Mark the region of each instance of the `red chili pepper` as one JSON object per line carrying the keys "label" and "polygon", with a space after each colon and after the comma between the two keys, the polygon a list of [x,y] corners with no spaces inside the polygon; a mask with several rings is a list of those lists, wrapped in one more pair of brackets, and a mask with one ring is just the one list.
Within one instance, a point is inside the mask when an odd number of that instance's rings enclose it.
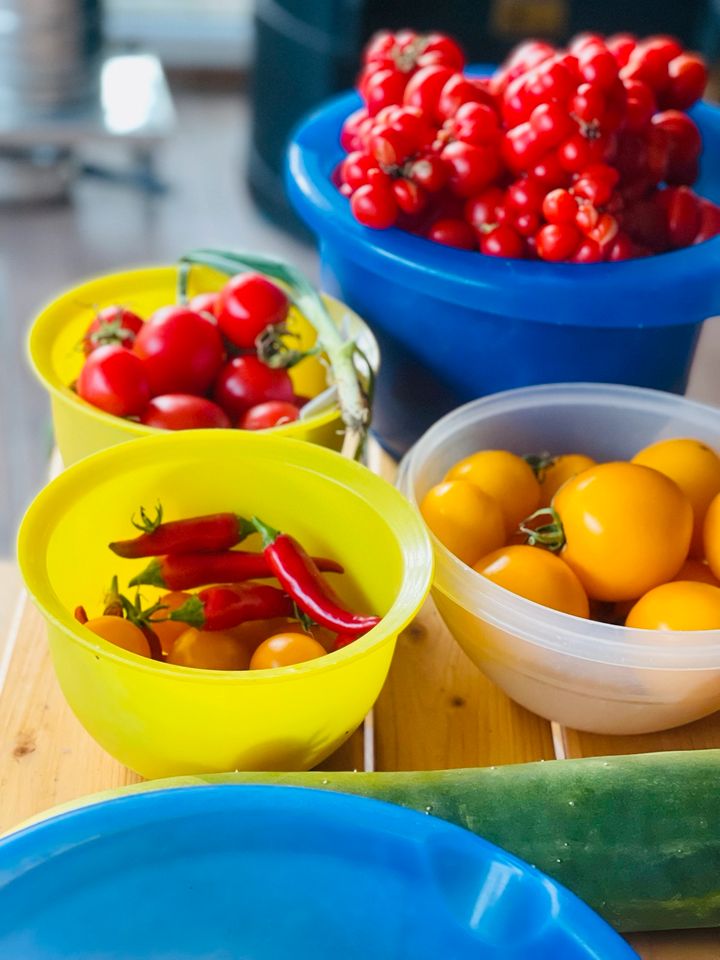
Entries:
{"label": "red chili pepper", "polygon": [[[150,564],[130,581],[130,585],[151,585],[170,590],[179,591],[216,583],[234,583],[246,580],[274,576],[265,554],[230,550],[217,553],[179,553],[152,560]],[[343,573],[343,567],[335,561],[325,558],[313,558],[319,570],[327,572]]]}
{"label": "red chili pepper", "polygon": [[132,522],[141,531],[141,535],[133,539],[118,541],[109,544],[110,549],[121,557],[133,559],[182,552],[206,553],[227,550],[239,543],[255,531],[251,522],[233,513],[221,513],[162,523],[162,508],[158,506],[156,516],[152,520],[141,507],[141,523]]}
{"label": "red chili pepper", "polygon": [[85,625],[88,621],[88,616],[84,606],[80,605],[75,608],[74,613],[74,617],[79,623]]}
{"label": "red chili pepper", "polygon": [[190,599],[171,613],[169,619],[182,621],[191,626],[206,630],[222,630],[229,629],[247,621],[291,617],[294,612],[293,602],[283,591],[271,586],[250,582],[237,584],[209,587]]}
{"label": "red chili pepper", "polygon": [[367,632],[380,622],[380,618],[351,613],[342,606],[342,602],[325,581],[313,560],[295,539],[268,526],[254,517],[253,524],[263,537],[264,553],[276,578],[300,610],[319,624],[337,632],[356,635]]}
{"label": "red chili pepper", "polygon": [[343,648],[359,638],[361,634],[337,633],[332,649],[335,651]]}

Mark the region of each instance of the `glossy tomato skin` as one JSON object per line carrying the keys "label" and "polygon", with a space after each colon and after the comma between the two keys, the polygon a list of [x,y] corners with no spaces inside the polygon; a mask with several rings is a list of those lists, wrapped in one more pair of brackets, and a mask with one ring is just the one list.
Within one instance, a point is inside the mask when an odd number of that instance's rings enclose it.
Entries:
{"label": "glossy tomato skin", "polygon": [[260,274],[246,273],[231,278],[219,293],[215,309],[220,329],[230,342],[243,349],[251,349],[254,345],[257,337],[270,325],[281,324],[286,320],[289,308],[289,300],[283,291],[275,284]]}
{"label": "glossy tomato skin", "polygon": [[510,545],[499,549],[481,558],[474,566],[476,572],[513,593],[558,611],[585,618],[589,616],[589,604],[587,596],[577,576],[558,556],[544,549],[523,545]]}
{"label": "glossy tomato skin", "polygon": [[214,386],[214,399],[233,420],[237,420],[249,409],[267,401],[280,401],[292,403],[294,396],[293,386],[287,370],[270,368],[253,355],[235,357],[222,368]]}
{"label": "glossy tomato skin", "polygon": [[317,640],[305,634],[297,632],[289,632],[273,635],[262,642],[255,650],[250,661],[250,670],[279,668],[305,662],[325,655],[326,650]]}
{"label": "glossy tomato skin", "polygon": [[238,424],[241,429],[252,430],[268,429],[280,425],[296,421],[301,411],[295,404],[284,401],[267,401],[251,408],[244,413]]}
{"label": "glossy tomato skin", "polygon": [[539,479],[541,491],[540,506],[549,506],[556,493],[565,482],[587,469],[595,465],[596,461],[586,455],[570,453],[554,457],[550,463],[542,469]]}
{"label": "glossy tomato skin", "polygon": [[250,651],[247,645],[229,633],[222,631],[204,631],[189,627],[174,642],[167,659],[168,663],[181,666],[215,670],[247,670],[250,659]]}
{"label": "glossy tomato skin", "polygon": [[706,512],[703,530],[704,555],[715,577],[720,578],[720,493],[711,502]]}
{"label": "glossy tomato skin", "polygon": [[153,396],[182,393],[203,394],[210,388],[224,361],[224,349],[221,335],[218,328],[208,317],[181,306],[169,306],[156,311],[138,334],[133,349],[135,354],[144,361]]}
{"label": "glossy tomato skin", "polygon": [[140,629],[128,620],[121,617],[104,615],[90,620],[83,626],[92,632],[118,647],[141,656],[150,657],[150,648],[147,640]]}
{"label": "glossy tomato skin", "polygon": [[497,501],[478,487],[464,480],[441,482],[430,489],[421,502],[420,509],[424,520],[433,533],[447,549],[465,563],[471,566],[484,555],[501,546],[505,541],[506,532],[504,515]]}
{"label": "glossy tomato skin", "polygon": [[659,585],[641,597],[629,612],[625,625],[631,628],[657,630],[720,630],[720,587],[701,582],[677,580]]}
{"label": "glossy tomato skin", "polygon": [[121,417],[139,415],[149,401],[151,393],[148,376],[143,363],[134,353],[119,345],[107,345],[96,349],[87,357],[77,382],[77,392],[81,398],[108,413]]}
{"label": "glossy tomato skin", "polygon": [[219,292],[205,292],[195,295],[188,303],[188,308],[194,312],[208,314],[216,321],[216,314],[219,296]]}
{"label": "glossy tomato skin", "polygon": [[132,348],[134,341],[144,322],[138,315],[120,306],[112,305],[100,310],[89,326],[83,339],[83,349],[86,356],[101,346],[111,344],[117,344],[128,349]]}
{"label": "glossy tomato skin", "polygon": [[171,430],[222,428],[231,428],[230,419],[221,407],[206,398],[190,394],[167,394],[152,398],[140,417],[142,424],[160,429]]}
{"label": "glossy tomato skin", "polygon": [[540,487],[532,469],[524,459],[508,451],[500,450],[484,450],[479,451],[456,463],[446,475],[445,480],[464,480],[477,486],[497,501],[505,517],[507,536],[514,533],[519,523],[538,508],[540,497]]}
{"label": "glossy tomato skin", "polygon": [[720,458],[715,451],[701,441],[690,438],[675,438],[657,442],[643,449],[633,457],[632,462],[651,467],[674,480],[688,498],[693,509],[694,523],[690,552],[690,556],[701,559],[704,555],[703,538],[703,527],[706,513],[711,501],[720,491]]}
{"label": "glossy tomato skin", "polygon": [[560,557],[574,570],[591,599],[612,602],[635,599],[654,587],[673,578],[687,557],[693,526],[692,508],[687,498],[672,480],[653,469],[633,463],[612,462],[597,465],[569,480],[559,490],[553,501],[553,507],[561,519],[565,541]]}

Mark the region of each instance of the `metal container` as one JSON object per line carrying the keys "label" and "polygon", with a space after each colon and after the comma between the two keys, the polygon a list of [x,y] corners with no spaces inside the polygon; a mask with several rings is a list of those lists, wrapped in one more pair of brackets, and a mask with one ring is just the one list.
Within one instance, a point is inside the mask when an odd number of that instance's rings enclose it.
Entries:
{"label": "metal container", "polygon": [[0,0],[0,97],[15,101],[27,110],[44,112],[83,100],[92,92],[95,69],[102,42],[102,19],[101,0]]}

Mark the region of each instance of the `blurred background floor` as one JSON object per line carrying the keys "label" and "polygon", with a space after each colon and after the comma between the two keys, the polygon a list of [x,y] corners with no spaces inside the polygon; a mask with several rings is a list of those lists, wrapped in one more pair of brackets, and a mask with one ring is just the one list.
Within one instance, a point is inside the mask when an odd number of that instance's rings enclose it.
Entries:
{"label": "blurred background floor", "polygon": [[[142,264],[170,262],[195,245],[215,245],[269,252],[290,260],[316,280],[315,252],[268,222],[251,202],[244,170],[248,153],[249,103],[235,92],[174,90],[177,119],[175,134],[157,151],[158,173],[170,188],[162,195],[150,195],[128,185],[83,176],[74,187],[72,204],[0,207],[0,503],[0,557],[12,553],[15,530],[24,507],[44,481],[51,444],[49,409],[45,394],[33,378],[25,358],[25,340],[28,327],[37,310],[60,291],[89,276]],[[87,151],[87,158],[114,168],[124,161],[122,149],[97,147]]]}

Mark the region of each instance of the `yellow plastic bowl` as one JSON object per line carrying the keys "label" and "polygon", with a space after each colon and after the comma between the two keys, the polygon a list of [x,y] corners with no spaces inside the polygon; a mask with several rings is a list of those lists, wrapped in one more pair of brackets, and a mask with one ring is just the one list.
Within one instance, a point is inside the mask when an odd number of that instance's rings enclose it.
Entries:
{"label": "yellow plastic bowl", "polygon": [[[37,317],[30,330],[28,347],[31,364],[36,375],[50,395],[55,437],[64,464],[68,465],[102,449],[132,439],[165,433],[160,430],[107,414],[78,397],[69,387],[79,375],[84,359],[79,343],[96,313],[108,305],[119,304],[133,310],[146,320],[157,308],[176,301],[177,266],[163,266],[135,270],[104,276],[76,286],[51,302]],[[333,405],[316,415],[274,428],[273,434],[305,440],[335,449],[341,448],[343,426],[337,406]],[[376,371],[379,365],[379,350],[373,334],[361,318],[337,300],[324,295],[324,300],[335,323],[358,342]],[[317,358],[307,358],[290,371],[296,393],[314,397],[326,388],[327,369]],[[193,267],[190,273],[188,292],[191,297],[198,293],[220,289],[227,279],[224,275],[204,267]],[[292,344],[306,350],[315,343],[315,331],[303,317],[291,310],[288,328],[299,337]]]}
{"label": "yellow plastic bowl", "polygon": [[[309,769],[330,754],[355,730],[377,697],[387,674],[397,637],[423,603],[432,577],[432,549],[418,514],[394,487],[358,464],[321,447],[284,438],[237,431],[206,430],[162,434],[102,451],[63,472],[39,494],[27,511],[19,532],[18,557],[25,584],[47,621],[50,646],[58,679],[71,708],[88,731],[111,755],[147,778],[239,769]],[[211,671],[161,664],[121,650],[79,626],[71,613],[78,604],[86,605],[90,617],[101,612],[102,598],[113,574],[118,573],[122,589],[147,560],[120,560],[106,546],[113,539],[134,536],[130,520],[141,504],[150,508],[160,499],[168,519],[228,510],[260,518],[297,536],[312,553],[338,558],[348,572],[333,583],[346,601],[383,616],[382,622],[364,637],[339,651],[295,667],[261,671]]]}

